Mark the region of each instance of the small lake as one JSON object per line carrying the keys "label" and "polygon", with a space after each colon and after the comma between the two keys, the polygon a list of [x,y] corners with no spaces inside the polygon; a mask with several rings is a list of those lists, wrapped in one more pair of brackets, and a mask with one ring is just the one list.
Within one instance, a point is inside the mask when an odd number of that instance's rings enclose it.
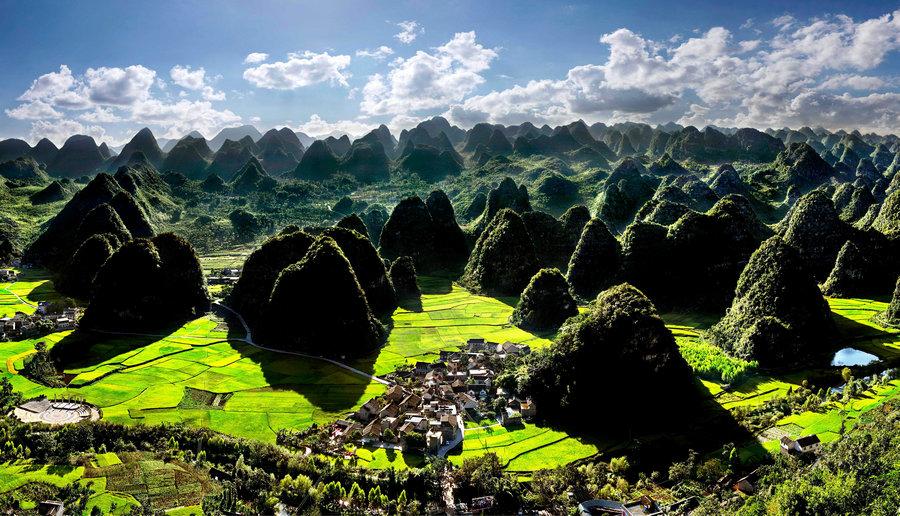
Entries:
{"label": "small lake", "polygon": [[849,348],[843,348],[836,352],[831,363],[832,366],[863,366],[871,364],[880,360],[877,356],[857,349],[848,347]]}

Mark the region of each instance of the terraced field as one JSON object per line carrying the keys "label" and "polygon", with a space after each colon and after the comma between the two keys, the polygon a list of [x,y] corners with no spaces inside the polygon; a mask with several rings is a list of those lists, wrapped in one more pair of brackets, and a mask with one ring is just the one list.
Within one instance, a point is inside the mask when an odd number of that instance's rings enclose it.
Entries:
{"label": "terraced field", "polygon": [[502,464],[512,471],[526,472],[548,467],[548,464],[563,464],[594,455],[601,449],[597,445],[575,437],[571,437],[567,433],[527,423],[514,429],[501,426],[494,426],[467,430],[461,451],[447,455],[452,463],[459,465],[466,459],[492,451],[498,455]]}
{"label": "terraced field", "polygon": [[63,487],[76,482],[90,487],[92,493],[83,514],[88,515],[96,506],[105,514],[113,515],[128,514],[134,508],[140,508],[140,500],[149,500],[158,508],[177,512],[201,514],[200,504],[204,495],[217,489],[203,473],[186,464],[158,461],[144,453],[124,453],[120,456],[114,453],[97,454],[89,466],[40,465],[27,461],[0,463],[0,494],[10,494],[18,499],[22,508],[26,510],[35,507],[37,500],[28,500],[27,493],[15,490],[32,483],[40,483]]}

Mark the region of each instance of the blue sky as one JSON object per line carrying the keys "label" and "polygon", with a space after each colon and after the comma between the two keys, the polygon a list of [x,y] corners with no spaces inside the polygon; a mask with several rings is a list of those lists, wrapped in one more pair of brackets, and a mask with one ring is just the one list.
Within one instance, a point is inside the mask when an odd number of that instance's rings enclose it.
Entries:
{"label": "blue sky", "polygon": [[285,125],[311,133],[345,131],[357,135],[382,122],[397,130],[439,113],[464,127],[483,120],[497,123],[631,120],[748,126],[817,125],[896,132],[900,113],[900,2],[745,2],[597,1],[593,2],[421,1],[367,2],[359,1],[57,2],[0,0],[0,70],[0,137],[51,138],[59,143],[75,131],[117,144],[146,124],[159,136],[176,137],[196,128],[210,138],[224,126],[252,123],[261,129]]}

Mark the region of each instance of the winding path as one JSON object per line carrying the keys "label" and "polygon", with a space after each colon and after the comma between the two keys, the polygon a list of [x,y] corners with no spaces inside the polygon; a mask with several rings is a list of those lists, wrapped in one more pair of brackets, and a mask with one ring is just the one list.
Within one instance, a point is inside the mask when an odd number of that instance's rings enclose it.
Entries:
{"label": "winding path", "polygon": [[306,358],[324,361],[368,379],[382,384],[388,386],[392,385],[390,382],[381,378],[338,361],[325,357],[263,346],[253,342],[251,330],[242,315],[233,309],[218,301],[212,302],[212,304],[225,310],[236,316],[243,327],[246,335],[242,338],[232,340],[239,340],[259,349],[275,353],[292,355]]}
{"label": "winding path", "polygon": [[28,306],[32,308],[37,308],[37,305],[33,304],[21,297],[10,288],[17,282],[13,281],[15,282],[10,283],[2,289],[8,293],[16,298],[19,302]]}

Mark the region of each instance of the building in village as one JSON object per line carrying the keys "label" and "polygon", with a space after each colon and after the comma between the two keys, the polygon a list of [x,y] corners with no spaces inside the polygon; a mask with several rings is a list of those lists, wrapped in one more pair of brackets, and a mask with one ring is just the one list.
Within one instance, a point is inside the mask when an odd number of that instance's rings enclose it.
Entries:
{"label": "building in village", "polygon": [[211,285],[221,284],[222,285],[230,285],[236,283],[240,277],[242,269],[238,268],[226,268],[216,271],[211,271],[211,274],[207,278],[207,283]]}
{"label": "building in village", "polygon": [[40,302],[34,314],[27,314],[18,310],[13,316],[0,317],[0,340],[4,341],[13,340],[20,340],[28,338],[36,338],[51,333],[76,329],[82,310],[74,307],[66,308],[60,311],[51,312],[51,305],[45,302]]}
{"label": "building in village", "polygon": [[503,397],[514,415],[508,412],[500,419],[503,424],[512,425],[533,417],[537,413],[531,399],[521,400],[508,395],[494,385],[495,373],[491,368],[491,359],[511,355],[523,355],[530,352],[530,348],[509,342],[501,344],[487,342],[483,339],[470,339],[460,351],[443,351],[435,362],[416,362],[409,371],[388,376],[394,383],[384,395],[366,401],[356,412],[332,425],[332,436],[340,441],[359,439],[369,443],[396,444],[404,449],[415,433],[421,436],[417,441],[428,453],[434,453],[461,435],[464,416],[468,411],[480,419],[482,412],[493,413],[492,403],[499,397]]}
{"label": "building in village", "polygon": [[0,282],[9,282],[9,283],[17,281],[17,274],[15,270],[9,269],[0,269]]}

